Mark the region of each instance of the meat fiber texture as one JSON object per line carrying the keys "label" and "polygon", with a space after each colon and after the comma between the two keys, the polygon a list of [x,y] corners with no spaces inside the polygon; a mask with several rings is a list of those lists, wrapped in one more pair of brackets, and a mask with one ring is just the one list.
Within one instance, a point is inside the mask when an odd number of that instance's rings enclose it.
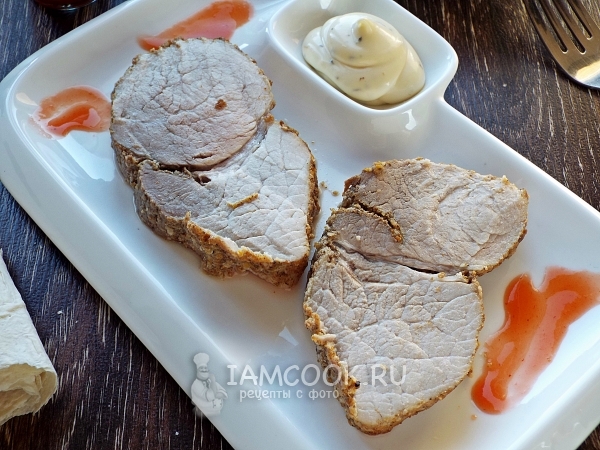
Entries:
{"label": "meat fiber texture", "polygon": [[349,422],[366,434],[386,433],[407,418],[429,407],[449,394],[470,372],[484,318],[481,288],[476,277],[497,266],[514,251],[526,233],[528,194],[503,178],[485,176],[450,165],[433,163],[425,158],[399,161],[379,162],[347,181],[342,204],[332,212],[314,257],[304,302],[307,325],[317,346],[318,359],[329,373]]}
{"label": "meat fiber texture", "polygon": [[180,242],[199,254],[203,269],[212,275],[231,276],[237,273],[250,272],[275,285],[289,287],[297,283],[308,263],[313,220],[318,211],[318,190],[315,162],[310,150],[295,130],[274,119],[270,112],[275,104],[271,91],[271,82],[253,60],[227,40],[177,39],[155,51],[137,56],[132,65],[117,83],[112,95],[111,139],[120,171],[133,188],[137,211],[142,221],[163,237]]}

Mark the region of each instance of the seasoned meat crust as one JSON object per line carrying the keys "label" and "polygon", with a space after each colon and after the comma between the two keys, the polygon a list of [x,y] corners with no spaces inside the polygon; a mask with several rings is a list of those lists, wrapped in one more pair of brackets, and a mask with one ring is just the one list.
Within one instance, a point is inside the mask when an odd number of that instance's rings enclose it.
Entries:
{"label": "seasoned meat crust", "polygon": [[137,211],[143,222],[164,238],[177,241],[197,252],[204,270],[212,275],[229,276],[243,272],[250,272],[275,285],[289,287],[297,283],[308,263],[313,220],[318,211],[318,188],[315,161],[308,147],[295,130],[276,120],[269,114],[275,103],[271,91],[271,83],[254,61],[232,44],[223,40],[190,39],[173,41],[156,51],[137,56],[113,91],[111,138],[119,169],[133,189]]}
{"label": "seasoned meat crust", "polygon": [[385,433],[409,417],[431,406],[452,391],[470,371],[484,319],[481,288],[476,276],[490,270],[512,253],[526,232],[528,194],[502,178],[481,175],[450,165],[438,164],[422,159],[380,162],[348,180],[341,205],[332,212],[313,259],[304,301],[306,324],[317,347],[318,359],[324,367],[328,367],[349,423],[368,434]]}

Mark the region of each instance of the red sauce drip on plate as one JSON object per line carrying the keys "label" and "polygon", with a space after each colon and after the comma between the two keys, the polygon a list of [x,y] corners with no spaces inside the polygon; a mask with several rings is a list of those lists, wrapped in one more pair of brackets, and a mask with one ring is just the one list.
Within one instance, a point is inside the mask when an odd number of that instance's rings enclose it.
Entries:
{"label": "red sauce drip on plate", "polygon": [[529,391],[539,375],[550,363],[567,331],[569,325],[598,303],[600,295],[600,275],[584,271],[576,272],[557,267],[552,267],[547,269],[543,283],[539,290],[535,289],[529,275],[521,275],[512,280],[506,290],[504,300],[506,317],[503,327],[486,341],[486,363],[483,373],[472,388],[472,399],[481,410],[487,413],[496,414],[502,412],[520,401]]}
{"label": "red sauce drip on plate", "polygon": [[221,38],[230,39],[237,28],[248,22],[252,14],[253,10],[252,5],[246,1],[242,0],[224,0],[215,2],[188,18],[178,23],[156,36],[142,36],[138,38],[139,45],[146,50],[156,49],[169,40],[179,37],[184,38],[191,38],[202,37],[214,39],[215,38]]}
{"label": "red sauce drip on plate", "polygon": [[79,130],[93,132],[99,132],[108,130],[111,118],[111,102],[99,91],[89,86],[74,86],[66,89],[52,96],[43,99],[32,117],[46,132],[56,136],[66,136],[71,130]]}

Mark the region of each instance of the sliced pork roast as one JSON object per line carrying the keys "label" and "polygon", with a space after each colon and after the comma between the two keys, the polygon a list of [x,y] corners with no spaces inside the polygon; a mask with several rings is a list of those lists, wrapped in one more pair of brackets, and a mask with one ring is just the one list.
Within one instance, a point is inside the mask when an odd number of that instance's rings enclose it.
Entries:
{"label": "sliced pork roast", "polygon": [[315,162],[309,148],[293,129],[275,120],[270,113],[275,104],[271,91],[271,83],[256,63],[234,45],[224,40],[178,39],[155,51],[138,56],[116,85],[112,95],[111,139],[120,171],[133,188],[136,207],[142,221],[163,237],[180,242],[200,254],[201,266],[210,274],[224,276],[248,271],[278,286],[289,287],[298,282],[308,262],[313,219],[318,211],[318,191]]}
{"label": "sliced pork roast", "polygon": [[319,361],[326,367],[351,424],[367,434],[385,433],[407,418],[429,407],[452,391],[470,371],[484,319],[481,288],[475,277],[494,268],[514,251],[526,232],[528,197],[525,191],[517,188],[505,179],[479,175],[452,165],[436,164],[424,159],[377,163],[357,176],[347,180],[342,205],[332,212],[314,257],[304,302],[306,323],[316,344]]}
{"label": "sliced pork roast", "polygon": [[425,159],[414,159],[375,164],[371,169],[363,171],[359,176],[347,180],[343,206],[356,204],[386,219],[396,234],[402,234],[402,244],[386,250],[385,257],[411,267],[431,271],[455,273],[459,271],[475,272],[478,276],[490,271],[513,253],[526,231],[528,199],[526,191],[518,188],[504,177],[486,176],[448,164],[435,164]]}

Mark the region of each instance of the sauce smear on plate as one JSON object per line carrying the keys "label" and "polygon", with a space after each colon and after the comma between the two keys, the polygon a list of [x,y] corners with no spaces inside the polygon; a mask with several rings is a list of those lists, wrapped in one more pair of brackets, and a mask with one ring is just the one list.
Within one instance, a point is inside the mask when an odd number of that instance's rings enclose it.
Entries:
{"label": "sauce smear on plate", "polygon": [[528,274],[518,276],[507,286],[504,299],[506,317],[503,327],[486,341],[486,363],[483,373],[475,383],[472,390],[472,399],[483,412],[494,414],[500,413],[517,403],[528,393],[538,376],[551,362],[569,326],[591,308],[599,304],[600,290],[600,275],[585,271],[576,272],[557,267],[552,267],[547,269],[543,283],[539,290],[534,287]]}
{"label": "sauce smear on plate", "polygon": [[230,39],[237,28],[248,22],[253,12],[252,5],[246,1],[242,0],[224,0],[215,2],[188,18],[176,24],[170,28],[155,36],[142,36],[138,38],[138,42],[141,47],[147,51],[158,48],[169,40],[179,37],[184,38],[191,38],[202,37],[214,39],[215,38],[221,38]]}
{"label": "sauce smear on plate", "polygon": [[43,99],[33,116],[34,121],[40,125],[44,131],[56,136],[66,136],[71,130],[79,130],[91,132],[99,132],[108,130],[111,118],[111,102],[100,91],[88,86],[75,86],[66,89],[52,96]]}

